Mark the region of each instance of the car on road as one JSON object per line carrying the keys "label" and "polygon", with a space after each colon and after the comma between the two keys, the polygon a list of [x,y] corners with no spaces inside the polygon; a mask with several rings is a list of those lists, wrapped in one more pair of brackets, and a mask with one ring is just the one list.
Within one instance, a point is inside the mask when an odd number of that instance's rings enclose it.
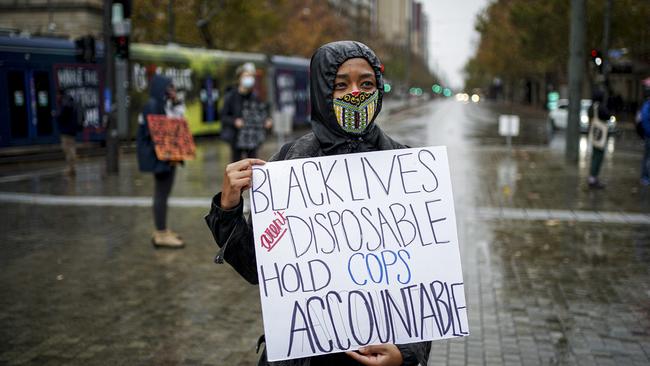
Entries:
{"label": "car on road", "polygon": [[[568,105],[569,103],[567,99],[559,99],[557,103],[557,107],[549,111],[548,118],[549,127],[553,130],[562,130],[567,128],[568,120]],[[587,133],[590,125],[589,120],[588,111],[592,104],[592,100],[588,99],[581,100],[580,117],[580,133]],[[617,122],[616,117],[612,114],[607,122],[609,131],[610,133],[615,131]]]}

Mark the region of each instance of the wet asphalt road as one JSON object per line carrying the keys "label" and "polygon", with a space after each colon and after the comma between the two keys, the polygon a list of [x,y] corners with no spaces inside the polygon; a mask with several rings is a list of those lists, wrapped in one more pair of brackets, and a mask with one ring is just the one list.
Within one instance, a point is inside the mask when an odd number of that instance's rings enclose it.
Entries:
{"label": "wet asphalt road", "polygon": [[[647,365],[650,361],[650,190],[639,186],[640,145],[627,130],[611,141],[601,175],[609,187],[601,192],[585,188],[589,155],[584,141],[578,166],[563,161],[563,134],[547,135],[543,113],[525,108],[447,101],[429,103],[381,118],[380,124],[393,138],[412,146],[447,145],[452,175],[471,335],[462,339],[434,342],[429,365]],[[182,234],[188,245],[183,251],[155,251],[148,242],[152,228],[150,208],[151,176],[138,173],[132,156],[123,156],[119,177],[104,177],[102,159],[83,160],[76,178],[63,177],[61,163],[44,164],[30,172],[0,177],[0,229],[3,247],[0,264],[0,364],[61,365],[249,365],[255,362],[254,345],[262,331],[258,289],[245,283],[230,267],[212,264],[216,248],[202,218],[208,209],[210,196],[218,190],[229,149],[220,142],[208,140],[200,142],[197,159],[178,171],[170,213],[170,226]],[[497,133],[497,114],[515,112],[522,117],[522,136],[515,138],[511,152]],[[268,141],[261,154],[267,157],[278,148],[275,141]]]}

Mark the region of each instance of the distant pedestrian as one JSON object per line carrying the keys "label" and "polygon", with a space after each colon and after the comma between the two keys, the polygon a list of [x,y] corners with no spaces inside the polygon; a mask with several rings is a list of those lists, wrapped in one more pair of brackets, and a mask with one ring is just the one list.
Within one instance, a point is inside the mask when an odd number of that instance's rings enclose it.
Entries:
{"label": "distant pedestrian", "polygon": [[67,175],[72,176],[76,175],[76,163],[77,159],[76,148],[76,135],[82,128],[81,114],[79,111],[79,107],[73,97],[65,93],[64,89],[58,89],[57,94],[57,99],[58,109],[55,115],[56,120],[58,124],[60,136],[61,146],[65,156],[67,166],[65,171]]}
{"label": "distant pedestrian", "polygon": [[608,126],[607,122],[611,116],[604,100],[603,92],[600,89],[594,92],[592,99],[592,104],[589,110],[588,114],[590,121],[589,138],[592,148],[590,171],[588,179],[588,187],[594,189],[601,189],[605,188],[605,184],[600,181],[599,175],[604,158],[608,135]]}
{"label": "distant pedestrian", "polygon": [[648,84],[644,86],[644,96],[645,100],[641,107],[639,115],[639,128],[644,140],[644,156],[642,161],[641,174],[641,179],[640,181],[643,186],[650,186],[650,78]]}
{"label": "distant pedestrian", "polygon": [[265,139],[267,130],[272,127],[272,121],[269,115],[268,104],[261,101],[253,90],[255,83],[255,66],[251,63],[245,63],[237,68],[236,72],[238,80],[238,85],[226,93],[221,113],[222,127],[221,138],[231,145],[232,161],[239,161],[245,154],[247,158],[256,158],[258,149]]}
{"label": "distant pedestrian", "polygon": [[154,177],[153,212],[155,228],[152,237],[152,243],[157,248],[170,248],[175,249],[184,247],[184,243],[178,234],[167,228],[167,215],[168,199],[172,189],[177,165],[183,162],[175,162],[159,160],[156,155],[154,146],[148,126],[147,115],[164,115],[170,117],[183,117],[184,107],[177,97],[175,88],[170,79],[156,74],[151,80],[150,97],[143,109],[137,134],[137,154],[140,171],[153,173]]}

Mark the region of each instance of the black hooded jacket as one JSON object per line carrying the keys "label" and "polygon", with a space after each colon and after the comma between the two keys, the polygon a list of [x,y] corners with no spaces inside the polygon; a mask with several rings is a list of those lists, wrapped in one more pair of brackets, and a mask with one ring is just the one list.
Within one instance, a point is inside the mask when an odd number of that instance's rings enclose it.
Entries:
{"label": "black hooded jacket", "polygon": [[137,156],[140,171],[144,172],[161,173],[165,173],[171,171],[171,166],[168,162],[157,159],[155,152],[154,146],[147,123],[147,117],[149,114],[160,115],[165,115],[165,93],[168,86],[172,83],[172,79],[158,75],[154,75],[151,81],[150,90],[150,97],[143,109],[141,122],[138,127],[136,138],[137,146]]}
{"label": "black hooded jacket", "polygon": [[[378,126],[372,122],[362,134],[351,134],[346,132],[338,125],[333,109],[333,87],[336,73],[341,64],[352,58],[365,58],[375,71],[379,96],[375,119],[381,108],[383,84],[380,62],[372,50],[362,43],[351,41],[341,41],[327,44],[319,48],[312,57],[310,68],[310,94],[312,113],[312,131],[297,140],[281,156],[277,153],[268,161],[276,161],[280,159],[293,159],[362,152],[396,149],[406,147],[390,139]],[[255,257],[253,233],[251,220],[246,220],[243,215],[243,205],[241,200],[238,206],[230,210],[224,210],[220,208],[221,192],[213,198],[210,213],[204,218],[216,242],[221,248],[215,260],[219,264],[225,260],[243,277],[251,284],[258,284],[257,266]],[[316,364],[361,365],[345,354],[340,353],[328,355],[270,363],[275,366],[306,366]],[[431,342],[422,342],[402,345],[398,345],[404,361],[403,365],[414,366],[419,364],[426,365],[430,349]]]}

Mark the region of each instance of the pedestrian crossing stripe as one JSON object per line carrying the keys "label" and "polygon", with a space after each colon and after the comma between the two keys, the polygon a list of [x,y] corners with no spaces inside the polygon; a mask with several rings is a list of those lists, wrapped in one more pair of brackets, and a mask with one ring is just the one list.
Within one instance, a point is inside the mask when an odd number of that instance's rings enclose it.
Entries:
{"label": "pedestrian crossing stripe", "polygon": [[[650,225],[650,214],[638,213],[576,210],[536,209],[501,207],[480,207],[475,209],[474,213],[477,218],[487,220],[508,220],[541,221],[554,220],[564,222],[602,223],[621,224],[631,224]],[[0,192],[0,202],[7,203],[58,206],[84,206],[107,207],[150,207],[152,203],[152,197],[132,196],[67,196],[40,194],[30,194],[7,192]],[[173,197],[169,199],[169,206],[184,208],[202,208],[209,209],[212,199],[196,197],[180,198]],[[463,210],[458,210],[460,214]]]}

